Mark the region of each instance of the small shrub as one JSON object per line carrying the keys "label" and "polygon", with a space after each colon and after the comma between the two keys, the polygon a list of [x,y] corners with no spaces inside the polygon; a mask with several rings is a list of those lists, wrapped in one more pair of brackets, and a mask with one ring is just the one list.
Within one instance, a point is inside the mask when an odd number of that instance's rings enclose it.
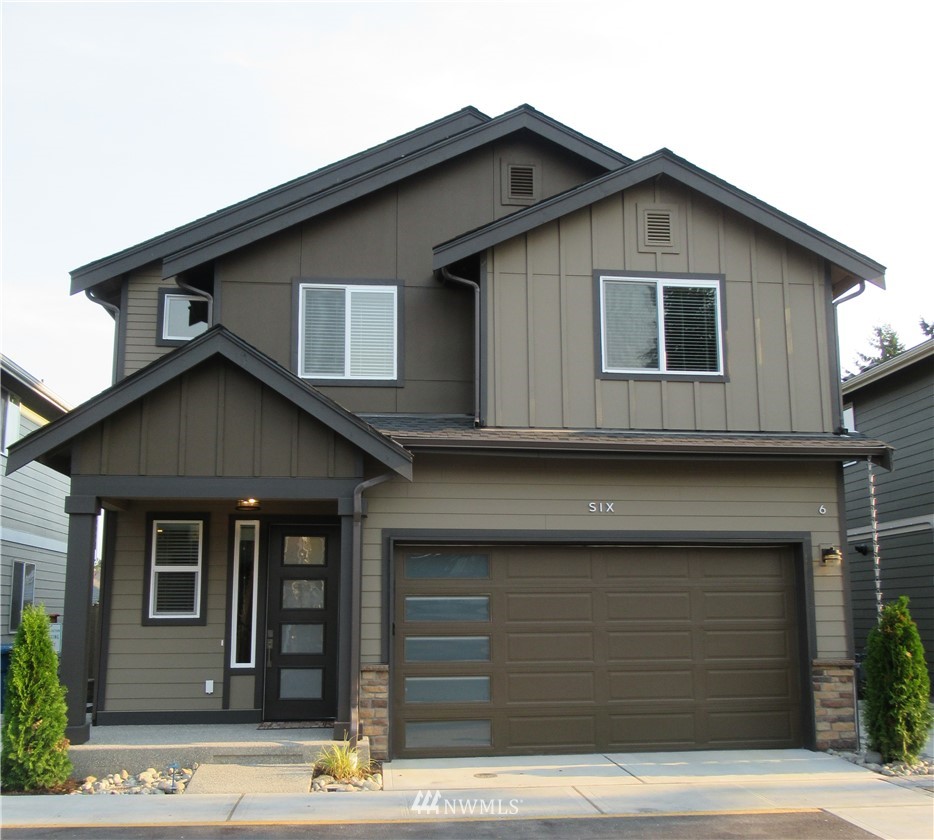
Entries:
{"label": "small shrub", "polygon": [[924,745],[932,722],[932,715],[929,704],[930,684],[923,648],[917,628],[909,613],[907,596],[901,596],[898,600],[885,606],[877,626],[868,635],[864,668],[866,676],[865,699],[866,724],[871,748],[881,754],[884,761],[915,761]]}
{"label": "small shrub", "polygon": [[64,784],[72,770],[65,733],[67,722],[65,691],[58,679],[58,658],[53,648],[49,631],[49,620],[42,605],[25,607],[11,654],[7,681],[2,732],[2,757],[0,769],[4,789],[26,791],[52,788]]}
{"label": "small shrub", "polygon": [[339,744],[328,745],[322,749],[315,762],[314,767],[319,774],[330,776],[340,782],[346,782],[371,775],[372,769],[371,763],[361,761],[358,750],[345,741]]}

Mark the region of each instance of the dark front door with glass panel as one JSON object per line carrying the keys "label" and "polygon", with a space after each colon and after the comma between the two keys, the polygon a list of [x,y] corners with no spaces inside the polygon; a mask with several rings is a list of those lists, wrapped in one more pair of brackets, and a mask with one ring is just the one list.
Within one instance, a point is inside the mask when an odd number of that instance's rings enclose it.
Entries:
{"label": "dark front door with glass panel", "polygon": [[316,526],[273,525],[270,530],[268,568],[268,597],[265,654],[265,688],[264,719],[272,721],[332,719],[336,714],[337,665],[337,613],[339,548],[338,529]]}

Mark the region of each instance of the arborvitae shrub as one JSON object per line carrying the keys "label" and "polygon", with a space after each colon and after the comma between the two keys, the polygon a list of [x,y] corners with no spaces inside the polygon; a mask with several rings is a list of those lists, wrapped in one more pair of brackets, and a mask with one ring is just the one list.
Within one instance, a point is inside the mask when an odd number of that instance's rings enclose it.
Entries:
{"label": "arborvitae shrub", "polygon": [[901,596],[898,600],[885,606],[877,626],[868,635],[865,662],[866,685],[865,692],[865,714],[870,747],[881,754],[884,761],[915,761],[924,745],[932,722],[932,715],[929,704],[930,680],[926,667],[924,651],[917,628],[909,613],[907,596]]}
{"label": "arborvitae shrub", "polygon": [[25,791],[52,788],[66,781],[72,770],[65,733],[67,722],[65,691],[58,679],[58,659],[50,639],[49,620],[42,606],[28,606],[24,609],[11,654],[7,680],[2,733],[2,784],[4,789]]}

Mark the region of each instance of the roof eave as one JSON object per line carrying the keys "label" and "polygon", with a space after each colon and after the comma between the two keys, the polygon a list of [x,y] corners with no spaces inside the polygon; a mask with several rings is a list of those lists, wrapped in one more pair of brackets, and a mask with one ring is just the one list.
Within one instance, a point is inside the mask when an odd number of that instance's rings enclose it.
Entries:
{"label": "roof eave", "polygon": [[111,415],[214,356],[222,356],[298,406],[372,457],[408,480],[413,478],[412,455],[402,445],[383,434],[321,393],[298,380],[267,357],[220,326],[213,328],[181,349],[169,354],[135,374],[117,383],[64,416],[11,445],[8,451],[7,475],[34,461],[45,462],[62,472],[64,461],[62,454],[76,437]]}
{"label": "roof eave", "polygon": [[433,267],[438,270],[483,251],[501,242],[663,174],[754,221],[828,260],[857,277],[884,288],[884,266],[703,170],[664,149],[559,195],[548,199],[434,248]]}

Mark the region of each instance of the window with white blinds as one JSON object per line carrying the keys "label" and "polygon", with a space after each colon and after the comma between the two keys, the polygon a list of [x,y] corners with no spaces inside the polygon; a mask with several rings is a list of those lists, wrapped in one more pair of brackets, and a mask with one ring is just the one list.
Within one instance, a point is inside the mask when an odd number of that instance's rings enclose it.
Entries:
{"label": "window with white blinds", "polygon": [[200,617],[203,561],[203,545],[204,523],[200,520],[153,520],[152,527],[149,618],[196,619]]}
{"label": "window with white blinds", "polygon": [[394,380],[397,376],[397,340],[398,318],[397,287],[392,285],[338,285],[302,284],[300,288],[299,309],[299,338],[298,361],[299,375],[306,378],[327,379]]}
{"label": "window with white blinds", "polygon": [[603,372],[610,373],[697,375],[718,375],[723,373],[720,284],[715,280],[601,276],[600,281]]}

